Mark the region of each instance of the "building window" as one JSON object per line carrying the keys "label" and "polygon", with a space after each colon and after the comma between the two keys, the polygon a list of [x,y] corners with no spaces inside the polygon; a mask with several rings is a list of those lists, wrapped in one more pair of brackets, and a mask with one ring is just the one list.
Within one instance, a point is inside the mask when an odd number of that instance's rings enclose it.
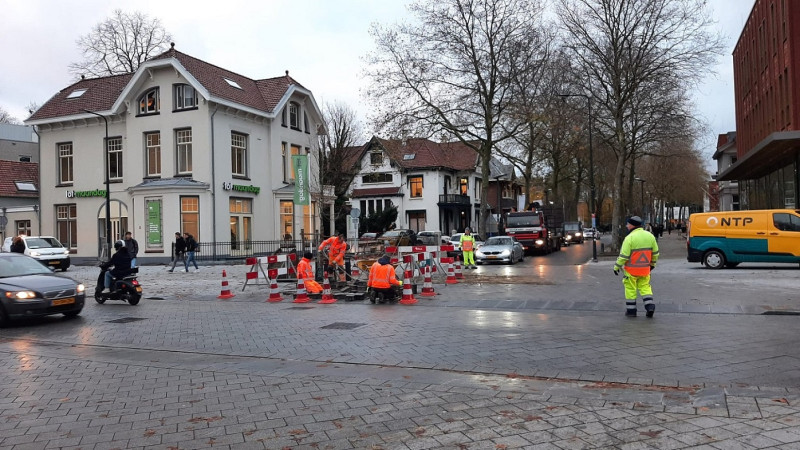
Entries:
{"label": "building window", "polygon": [[174,110],[192,109],[197,106],[198,102],[196,90],[191,86],[187,84],[178,84],[174,86]]}
{"label": "building window", "polygon": [[502,198],[508,199],[513,198],[513,191],[511,183],[507,183],[503,185],[502,190]]}
{"label": "building window", "polygon": [[122,138],[109,138],[107,142],[108,156],[108,169],[109,179],[119,181],[123,179],[123,163],[122,142]]}
{"label": "building window", "polygon": [[246,198],[237,198],[231,197],[229,201],[231,244],[231,249],[233,250],[245,248],[241,244],[249,246],[252,239],[252,199]]}
{"label": "building window", "polygon": [[139,99],[139,104],[138,115],[142,115],[158,113],[160,109],[159,92],[159,88],[153,88],[142,95]]}
{"label": "building window", "polygon": [[306,237],[311,238],[315,235],[316,229],[316,202],[311,201],[308,205],[303,205],[303,231]]}
{"label": "building window", "polygon": [[379,165],[383,164],[383,152],[379,151],[375,152],[370,152],[370,164],[373,165]]}
{"label": "building window", "polygon": [[306,133],[310,133],[310,129],[309,124],[308,117],[305,111],[303,113],[304,130]]}
{"label": "building window", "polygon": [[154,132],[145,134],[146,150],[146,175],[149,177],[157,177],[161,175],[161,153],[160,132]]}
{"label": "building window", "polygon": [[16,220],[15,225],[16,235],[22,235],[31,236],[31,220]]}
{"label": "building window", "polygon": [[73,147],[71,142],[67,143],[58,144],[59,166],[59,184],[72,184],[74,180],[73,175]]}
{"label": "building window", "polygon": [[391,173],[371,173],[362,176],[362,184],[380,183],[393,182],[393,177]]}
{"label": "building window", "polygon": [[289,182],[290,178],[288,174],[288,159],[287,148],[288,144],[286,142],[282,142],[281,146],[282,168],[283,182]]}
{"label": "building window", "polygon": [[426,230],[426,211],[408,211],[409,228],[417,232]]}
{"label": "building window", "polygon": [[68,204],[66,205],[56,205],[56,238],[68,249],[77,249],[77,211],[76,204]]}
{"label": "building window", "polygon": [[[291,145],[290,148],[291,156],[294,156],[302,154],[301,151],[301,146]],[[289,178],[291,182],[294,182],[295,178],[295,172],[294,163],[292,159],[290,162],[290,169]]]}
{"label": "building window", "polygon": [[197,241],[199,238],[199,197],[195,196],[182,196],[180,199],[180,209],[181,229],[186,233],[190,233]]}
{"label": "building window", "polygon": [[300,109],[298,104],[292,101],[289,105],[289,126],[293,129],[299,129],[299,115]]}
{"label": "building window", "polygon": [[231,147],[232,169],[232,174],[238,176],[247,177],[247,136],[239,133],[231,133]]}
{"label": "building window", "polygon": [[459,191],[461,195],[469,195],[468,192],[468,179],[466,178],[460,178],[459,181]]}
{"label": "building window", "polygon": [[409,176],[408,181],[410,197],[413,198],[421,198],[423,191],[423,176]]}
{"label": "building window", "polygon": [[293,202],[290,200],[282,200],[280,203],[280,224],[279,224],[283,239],[288,240],[294,239],[293,226]]}
{"label": "building window", "polygon": [[191,174],[192,170],[192,129],[184,129],[182,130],[176,130],[177,171],[179,175]]}

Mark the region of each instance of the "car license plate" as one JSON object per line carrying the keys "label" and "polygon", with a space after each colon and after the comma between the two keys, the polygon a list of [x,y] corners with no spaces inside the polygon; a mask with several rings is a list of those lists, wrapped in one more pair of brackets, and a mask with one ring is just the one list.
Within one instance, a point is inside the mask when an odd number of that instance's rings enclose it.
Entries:
{"label": "car license plate", "polygon": [[142,288],[140,287],[136,287],[136,291],[137,293],[141,293],[142,292]]}
{"label": "car license plate", "polygon": [[48,264],[53,265],[60,265],[60,261],[56,260],[52,260],[48,262],[50,263]]}
{"label": "car license plate", "polygon": [[70,297],[70,298],[57,299],[52,301],[52,306],[57,306],[76,303],[75,302],[75,298],[74,297]]}
{"label": "car license plate", "polygon": [[488,254],[487,259],[497,259],[497,256],[493,255],[489,255]]}

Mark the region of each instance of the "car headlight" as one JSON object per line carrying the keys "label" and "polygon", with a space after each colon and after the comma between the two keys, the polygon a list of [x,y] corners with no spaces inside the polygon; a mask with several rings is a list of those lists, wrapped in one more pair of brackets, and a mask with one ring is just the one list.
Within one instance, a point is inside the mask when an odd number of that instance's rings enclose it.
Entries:
{"label": "car headlight", "polygon": [[476,250],[475,253],[476,256],[482,256],[480,257],[484,256],[482,251],[478,250]]}
{"label": "car headlight", "polygon": [[507,249],[502,251],[501,251],[500,255],[503,256],[509,256],[511,252],[509,252],[511,251]]}
{"label": "car headlight", "polygon": [[37,297],[36,293],[32,291],[10,291],[5,293],[5,297],[19,300],[34,299]]}
{"label": "car headlight", "polygon": [[580,234],[582,233],[579,232],[575,233],[576,238],[577,237],[579,237],[582,235]]}
{"label": "car headlight", "polygon": [[29,256],[34,257],[40,256],[40,253],[36,251],[30,251]]}
{"label": "car headlight", "polygon": [[78,284],[76,287],[76,291],[79,293],[81,293],[85,292],[85,285],[83,284]]}
{"label": "car headlight", "polygon": [[69,250],[64,250],[63,254],[65,255],[69,255]]}
{"label": "car headlight", "polygon": [[535,241],[536,245],[543,245],[544,243],[545,242],[541,239],[538,239]]}

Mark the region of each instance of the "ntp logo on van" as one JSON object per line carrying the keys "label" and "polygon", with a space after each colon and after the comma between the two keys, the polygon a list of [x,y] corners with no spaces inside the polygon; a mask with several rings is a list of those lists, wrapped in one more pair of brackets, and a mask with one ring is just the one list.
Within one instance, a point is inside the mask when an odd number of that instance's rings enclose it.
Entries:
{"label": "ntp logo on van", "polygon": [[753,222],[753,218],[749,217],[725,217],[721,219],[721,220],[714,216],[710,216],[706,222],[709,227],[715,227],[718,225],[739,227],[737,226],[745,227]]}

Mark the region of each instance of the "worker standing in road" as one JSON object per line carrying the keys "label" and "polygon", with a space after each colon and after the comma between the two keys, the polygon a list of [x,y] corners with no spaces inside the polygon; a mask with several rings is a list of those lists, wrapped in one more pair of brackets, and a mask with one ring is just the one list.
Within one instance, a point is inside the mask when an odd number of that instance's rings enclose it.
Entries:
{"label": "worker standing in road", "polygon": [[465,269],[477,269],[474,259],[474,252],[475,238],[471,233],[471,229],[467,226],[465,230],[460,239],[460,243]]}
{"label": "worker standing in road", "polygon": [[321,243],[318,249],[322,253],[327,246],[328,250],[328,269],[331,274],[339,273],[341,276],[339,281],[344,281],[345,270],[344,269],[344,258],[347,247],[347,244],[344,240],[342,233],[339,232],[332,236]]}
{"label": "worker standing in road", "polygon": [[322,286],[315,280],[314,271],[311,266],[311,261],[313,258],[313,254],[307,251],[297,266],[297,273],[298,279],[303,279],[304,285],[307,292],[312,293],[317,293],[322,292]]}
{"label": "worker standing in road", "polygon": [[403,282],[396,279],[395,269],[390,263],[390,256],[384,255],[370,267],[369,276],[367,285],[370,290],[370,302],[374,304],[377,294],[382,294],[385,300],[394,299],[399,298],[399,287],[403,285]]}
{"label": "worker standing in road", "polygon": [[626,301],[626,316],[633,317],[637,316],[637,291],[641,294],[647,317],[653,317],[655,309],[652,288],[650,282],[650,273],[655,268],[659,255],[659,248],[655,237],[650,233],[642,228],[642,219],[638,216],[632,216],[627,221],[626,226],[629,232],[624,240],[617,260],[614,266],[614,274],[618,276],[620,269],[624,269],[623,274],[623,282]]}

